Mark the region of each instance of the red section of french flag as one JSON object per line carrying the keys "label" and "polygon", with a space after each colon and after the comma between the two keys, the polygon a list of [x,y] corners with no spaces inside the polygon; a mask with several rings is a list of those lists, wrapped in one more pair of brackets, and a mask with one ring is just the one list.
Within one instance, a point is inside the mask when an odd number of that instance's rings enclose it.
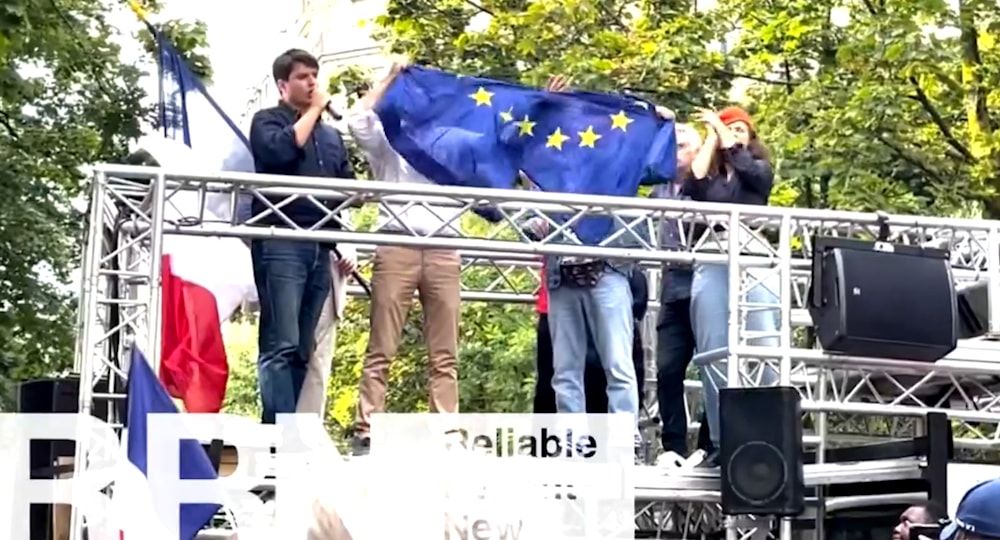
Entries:
{"label": "red section of french flag", "polygon": [[205,286],[174,272],[174,256],[193,256],[194,254],[163,255],[161,273],[162,311],[161,360],[159,376],[169,394],[183,401],[185,410],[192,413],[218,413],[222,408],[229,374],[227,357],[222,334],[218,303],[214,293]]}

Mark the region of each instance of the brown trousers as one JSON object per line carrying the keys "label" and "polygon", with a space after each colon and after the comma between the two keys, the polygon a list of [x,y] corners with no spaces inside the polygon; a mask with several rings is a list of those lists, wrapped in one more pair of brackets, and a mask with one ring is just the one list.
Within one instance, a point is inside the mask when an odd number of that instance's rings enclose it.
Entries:
{"label": "brown trousers", "polygon": [[423,330],[429,353],[429,407],[432,412],[458,413],[457,349],[460,303],[460,255],[455,251],[448,250],[418,249],[386,246],[377,248],[374,261],[370,318],[370,338],[361,376],[355,431],[359,437],[368,437],[371,414],[384,412],[389,365],[397,351],[414,293],[418,290],[423,312]]}

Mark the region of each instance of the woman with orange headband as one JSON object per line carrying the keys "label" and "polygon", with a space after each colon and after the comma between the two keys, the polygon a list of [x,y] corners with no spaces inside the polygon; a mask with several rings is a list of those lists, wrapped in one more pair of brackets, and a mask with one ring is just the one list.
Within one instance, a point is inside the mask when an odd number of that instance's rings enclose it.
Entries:
{"label": "woman with orange headband", "polygon": [[[767,205],[774,179],[768,151],[759,139],[750,116],[741,108],[729,107],[717,112],[703,110],[698,117],[707,127],[706,140],[691,164],[692,174],[683,189],[684,194],[697,201],[754,205]],[[729,319],[729,268],[727,264],[696,264],[692,283],[691,316],[697,350],[703,353],[728,347]],[[727,386],[725,361],[699,367],[703,386],[703,398],[713,446],[719,449],[719,388]],[[755,340],[752,344],[764,346],[777,346],[777,317],[769,310],[756,309],[747,314],[747,330],[770,333],[774,336]],[[747,302],[778,306],[776,285],[770,279],[746,292]],[[777,382],[777,372],[769,368],[764,370],[762,385]],[[717,466],[717,456],[712,455],[705,461],[708,466]],[[751,241],[759,247],[765,247],[762,239]],[[696,239],[704,233],[703,229],[694,233]]]}

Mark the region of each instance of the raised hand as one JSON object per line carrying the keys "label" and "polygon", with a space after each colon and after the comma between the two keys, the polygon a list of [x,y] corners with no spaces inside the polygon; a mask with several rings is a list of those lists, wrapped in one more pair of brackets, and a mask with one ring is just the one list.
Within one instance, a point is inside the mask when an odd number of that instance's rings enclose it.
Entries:
{"label": "raised hand", "polygon": [[702,107],[695,116],[699,120],[716,131],[726,126],[724,124],[718,116],[716,112]]}
{"label": "raised hand", "polygon": [[676,115],[674,111],[666,107],[662,106],[656,106],[655,111],[662,119],[667,120],[676,120]]}
{"label": "raised hand", "polygon": [[550,77],[550,78],[545,88],[546,91],[555,92],[564,92],[569,90],[571,82],[571,79],[564,76],[558,75]]}

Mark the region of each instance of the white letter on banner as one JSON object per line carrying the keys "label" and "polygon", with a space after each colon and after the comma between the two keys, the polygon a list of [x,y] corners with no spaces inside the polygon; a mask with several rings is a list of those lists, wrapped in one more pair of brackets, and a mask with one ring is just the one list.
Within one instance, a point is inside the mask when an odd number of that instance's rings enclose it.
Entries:
{"label": "white letter on banner", "polygon": [[[93,416],[71,413],[0,413],[0,478],[6,479],[7,488],[0,487],[0,538],[29,538],[29,504],[73,504],[82,513],[96,522],[104,519],[108,501],[101,491],[110,483],[119,447],[118,438],[110,426]],[[88,447],[89,467],[83,471],[76,471],[73,478],[49,479],[31,479],[30,442],[34,441],[85,441]],[[57,463],[48,463],[42,466],[48,468],[55,467]]]}
{"label": "white letter on banner", "polygon": [[[179,519],[180,504],[221,504],[237,514],[260,516],[263,512],[263,503],[249,491],[264,481],[251,475],[255,448],[262,448],[264,454],[273,442],[274,426],[262,426],[242,417],[226,414],[182,414],[161,413],[149,415],[147,421],[147,477],[155,499],[156,511],[163,523],[176,524],[171,527],[176,530]],[[233,474],[225,477],[205,480],[181,479],[179,447],[182,440],[193,440],[206,445],[213,439],[221,439],[237,449],[237,466]],[[237,531],[241,538],[252,531]],[[170,531],[173,537],[178,537],[179,531]]]}

